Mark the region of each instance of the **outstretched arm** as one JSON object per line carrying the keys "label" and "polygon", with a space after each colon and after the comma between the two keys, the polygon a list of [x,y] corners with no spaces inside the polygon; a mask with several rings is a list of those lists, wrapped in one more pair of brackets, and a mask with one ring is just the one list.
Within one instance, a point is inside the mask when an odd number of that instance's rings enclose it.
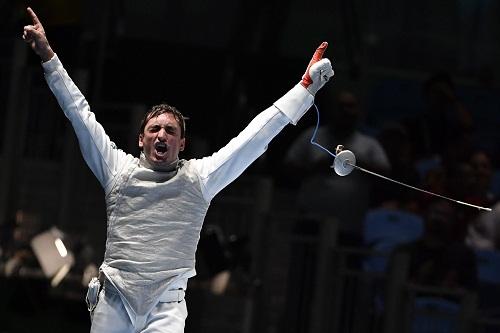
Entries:
{"label": "outstretched arm", "polygon": [[[334,75],[329,59],[321,59],[328,44],[324,42],[315,52],[300,82],[273,105],[256,116],[242,132],[225,146],[211,156],[193,162],[200,175],[205,198],[209,201],[221,190],[235,179],[254,161],[265,152],[270,141],[289,123],[295,124],[310,107],[313,103],[316,92]],[[273,79],[269,75],[268,80]]]}
{"label": "outstretched arm", "polygon": [[105,190],[106,195],[111,188],[116,175],[126,163],[130,161],[133,157],[116,148],[104,131],[103,127],[97,122],[84,96],[71,79],[57,56],[52,50],[46,37],[44,29],[40,21],[32,9],[28,7],[27,11],[32,20],[33,25],[24,26],[23,38],[40,57],[43,61],[42,65],[44,69],[46,81],[57,100],[66,117],[70,120],[78,140],[83,157],[90,168]]}
{"label": "outstretched arm", "polygon": [[32,9],[28,6],[27,11],[32,21],[32,25],[28,25],[24,27],[22,39],[29,44],[35,53],[45,62],[49,60],[54,56],[54,52],[51,48],[45,33],[43,26],[37,16]]}

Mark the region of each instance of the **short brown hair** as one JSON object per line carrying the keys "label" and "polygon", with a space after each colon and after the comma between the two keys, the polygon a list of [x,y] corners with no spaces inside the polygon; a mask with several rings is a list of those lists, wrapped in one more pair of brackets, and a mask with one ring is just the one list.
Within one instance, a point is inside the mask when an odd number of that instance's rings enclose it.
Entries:
{"label": "short brown hair", "polygon": [[179,110],[174,107],[164,103],[158,105],[152,106],[146,113],[141,123],[140,128],[139,134],[143,134],[145,127],[149,120],[162,114],[167,113],[172,114],[178,123],[181,129],[181,138],[185,138],[185,132],[186,128],[185,121],[187,118],[183,116]]}

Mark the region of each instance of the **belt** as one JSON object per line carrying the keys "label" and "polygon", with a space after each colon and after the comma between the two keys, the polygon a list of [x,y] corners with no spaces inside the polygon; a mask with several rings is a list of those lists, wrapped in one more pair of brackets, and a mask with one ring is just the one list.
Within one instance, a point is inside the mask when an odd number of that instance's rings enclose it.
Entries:
{"label": "belt", "polygon": [[185,291],[182,289],[178,289],[176,290],[167,290],[160,296],[159,301],[161,303],[182,302],[180,301],[184,300],[185,295]]}
{"label": "belt", "polygon": [[[185,291],[182,289],[177,289],[175,290],[167,290],[160,296],[159,301],[161,303],[181,302],[185,297]],[[98,279],[100,283],[100,287],[110,284],[111,284],[111,285],[110,291],[115,289],[113,285],[110,283],[108,283],[108,282],[104,274],[100,272]]]}

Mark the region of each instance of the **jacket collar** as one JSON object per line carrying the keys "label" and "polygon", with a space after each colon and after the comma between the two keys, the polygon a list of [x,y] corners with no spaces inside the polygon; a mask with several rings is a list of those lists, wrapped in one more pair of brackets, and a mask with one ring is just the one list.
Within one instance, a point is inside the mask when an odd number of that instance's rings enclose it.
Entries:
{"label": "jacket collar", "polygon": [[139,164],[143,167],[156,171],[165,172],[170,172],[176,170],[179,164],[179,160],[178,158],[174,161],[169,164],[165,165],[161,164],[156,164],[149,162],[142,151],[140,154],[140,160]]}

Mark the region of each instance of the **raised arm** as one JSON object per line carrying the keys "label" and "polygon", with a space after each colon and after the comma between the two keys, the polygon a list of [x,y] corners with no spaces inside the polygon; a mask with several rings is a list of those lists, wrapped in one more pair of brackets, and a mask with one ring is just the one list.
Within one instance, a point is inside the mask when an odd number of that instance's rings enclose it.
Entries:
{"label": "raised arm", "polygon": [[[244,130],[235,138],[213,155],[193,162],[199,173],[202,181],[205,198],[210,200],[221,190],[235,179],[254,161],[265,152],[270,141],[289,123],[296,124],[313,103],[316,92],[332,77],[334,73],[329,60],[322,58],[328,45],[325,41],[318,48],[314,54],[301,81],[273,105],[256,116]],[[268,80],[273,79],[269,75]]]}
{"label": "raised arm", "polygon": [[78,88],[71,79],[49,44],[42,24],[32,9],[26,8],[33,24],[24,27],[23,38],[41,59],[48,85],[66,116],[71,122],[78,139],[82,154],[88,165],[107,193],[114,177],[127,161],[133,157],[116,148],[107,135],[102,127],[96,120],[85,98]]}

